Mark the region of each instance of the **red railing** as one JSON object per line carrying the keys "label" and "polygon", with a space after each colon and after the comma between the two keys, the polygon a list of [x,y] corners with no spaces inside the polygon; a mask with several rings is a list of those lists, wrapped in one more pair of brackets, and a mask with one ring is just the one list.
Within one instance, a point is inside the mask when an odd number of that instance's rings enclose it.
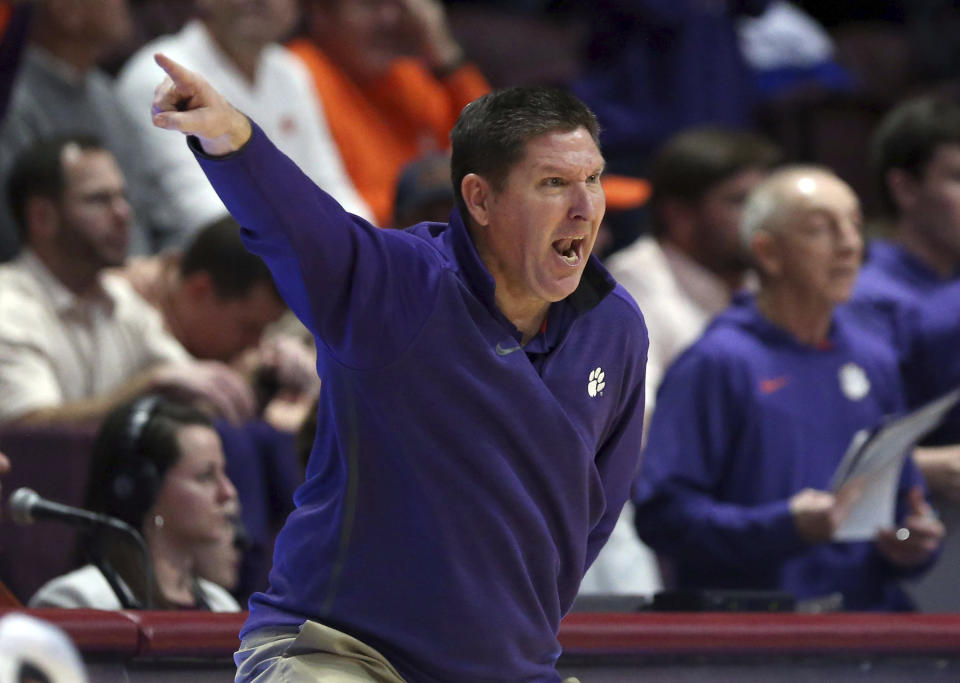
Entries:
{"label": "red railing", "polygon": [[[560,639],[566,653],[577,655],[619,655],[734,654],[875,653],[890,655],[944,654],[960,655],[960,615],[904,615],[851,613],[820,615],[745,613],[662,614],[658,613],[576,613],[569,615],[561,626]],[[246,615],[198,612],[144,612],[40,609],[24,611],[63,627],[84,654],[113,654],[120,658],[151,657],[194,657],[214,659],[229,658],[238,645],[238,634]]]}

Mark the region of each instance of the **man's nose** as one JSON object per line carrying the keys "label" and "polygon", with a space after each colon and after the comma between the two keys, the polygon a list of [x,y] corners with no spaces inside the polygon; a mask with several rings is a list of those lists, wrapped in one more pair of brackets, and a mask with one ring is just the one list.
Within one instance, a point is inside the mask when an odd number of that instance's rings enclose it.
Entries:
{"label": "man's nose", "polygon": [[131,207],[129,202],[124,195],[116,195],[111,202],[111,209],[114,215],[125,222],[129,221],[131,214]]}
{"label": "man's nose", "polygon": [[605,206],[605,201],[602,191],[599,187],[594,188],[585,184],[576,183],[571,186],[570,208],[569,212],[570,218],[582,220],[591,223],[598,222],[602,216]]}
{"label": "man's nose", "polygon": [[855,222],[851,220],[844,220],[841,224],[838,236],[838,248],[845,253],[856,252],[860,252],[863,247],[863,240],[859,225]]}

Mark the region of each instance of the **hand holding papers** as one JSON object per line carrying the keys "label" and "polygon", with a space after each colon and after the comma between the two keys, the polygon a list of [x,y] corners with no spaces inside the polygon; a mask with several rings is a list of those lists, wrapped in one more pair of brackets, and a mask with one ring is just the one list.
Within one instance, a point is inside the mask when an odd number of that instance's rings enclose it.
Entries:
{"label": "hand holding papers", "polygon": [[890,526],[894,523],[896,492],[903,461],[910,453],[916,442],[939,424],[948,411],[960,400],[960,388],[939,398],[906,415],[890,421],[871,431],[864,430],[855,435],[831,482],[831,489],[838,496],[850,491],[851,487],[860,488],[860,494],[850,508],[849,514],[834,533],[833,541],[857,541],[873,539],[879,530]]}
{"label": "hand holding papers", "polygon": [[879,530],[875,540],[876,547],[891,563],[904,567],[912,567],[926,562],[939,546],[945,534],[945,529],[926,501],[921,486],[915,486],[909,493],[909,511],[898,529],[888,528]]}

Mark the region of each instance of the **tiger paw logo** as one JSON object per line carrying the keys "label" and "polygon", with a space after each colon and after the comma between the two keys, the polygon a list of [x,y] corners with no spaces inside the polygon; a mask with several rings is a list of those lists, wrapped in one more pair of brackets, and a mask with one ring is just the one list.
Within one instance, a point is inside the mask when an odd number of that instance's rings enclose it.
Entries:
{"label": "tiger paw logo", "polygon": [[605,384],[604,380],[605,376],[604,371],[599,367],[596,368],[589,373],[587,392],[589,396],[592,398],[602,394]]}

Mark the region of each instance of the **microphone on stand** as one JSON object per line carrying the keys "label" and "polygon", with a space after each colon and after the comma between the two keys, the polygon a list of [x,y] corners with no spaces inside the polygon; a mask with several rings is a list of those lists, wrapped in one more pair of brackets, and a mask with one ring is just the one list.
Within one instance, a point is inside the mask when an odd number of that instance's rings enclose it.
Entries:
{"label": "microphone on stand", "polygon": [[147,583],[146,605],[141,605],[104,556],[94,557],[96,564],[105,577],[124,608],[129,609],[153,608],[153,567],[149,551],[141,533],[124,521],[108,515],[93,512],[44,499],[35,491],[27,487],[20,487],[9,496],[8,509],[12,520],[21,527],[43,519],[59,521],[91,531],[109,529],[120,532],[134,540],[142,556]]}
{"label": "microphone on stand", "polygon": [[35,491],[26,487],[16,489],[9,497],[8,507],[12,520],[17,524],[22,526],[31,524],[37,520],[50,519],[85,528],[101,526],[108,527],[130,534],[140,535],[134,528],[120,519],[44,499]]}

